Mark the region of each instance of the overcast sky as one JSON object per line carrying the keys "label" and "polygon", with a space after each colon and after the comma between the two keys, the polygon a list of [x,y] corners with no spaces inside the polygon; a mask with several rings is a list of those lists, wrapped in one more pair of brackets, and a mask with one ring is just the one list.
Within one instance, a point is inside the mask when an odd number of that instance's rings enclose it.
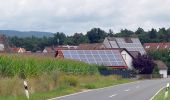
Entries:
{"label": "overcast sky", "polygon": [[62,32],[68,34],[66,35],[72,34],[76,32],[84,32],[84,33],[94,27],[99,27],[107,31],[111,29],[115,32],[119,31],[126,28],[132,30],[136,30],[139,26],[146,30],[152,29],[152,27],[157,29],[160,27],[164,27],[168,28],[170,25],[170,0],[0,0],[0,29],[8,29],[13,30],[28,31],[32,30],[37,31]]}

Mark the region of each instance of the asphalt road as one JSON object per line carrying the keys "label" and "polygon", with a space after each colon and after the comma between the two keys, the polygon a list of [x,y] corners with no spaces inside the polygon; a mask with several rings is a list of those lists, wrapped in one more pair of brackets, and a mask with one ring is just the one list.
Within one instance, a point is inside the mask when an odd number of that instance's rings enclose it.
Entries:
{"label": "asphalt road", "polygon": [[169,82],[170,82],[170,78],[166,78],[168,79],[162,79],[148,80],[140,81],[132,83],[124,84],[116,86],[109,87],[101,89],[89,91],[81,93],[73,94],[74,95],[69,95],[61,97],[59,97],[51,100],[150,100],[151,97],[154,96],[157,92],[158,91]]}

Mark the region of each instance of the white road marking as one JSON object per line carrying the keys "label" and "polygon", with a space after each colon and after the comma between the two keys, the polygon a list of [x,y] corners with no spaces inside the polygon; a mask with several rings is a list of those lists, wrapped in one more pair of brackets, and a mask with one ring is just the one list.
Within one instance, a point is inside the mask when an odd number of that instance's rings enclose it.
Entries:
{"label": "white road marking", "polygon": [[125,90],[123,90],[127,92],[131,90],[129,89]]}
{"label": "white road marking", "polygon": [[111,98],[117,95],[118,94],[114,94],[108,97],[110,97]]}
{"label": "white road marking", "polygon": [[133,81],[135,82],[124,83],[112,86],[104,87],[105,88],[92,89],[87,91],[79,92],[75,93],[62,96],[58,97],[55,97],[47,100],[53,100],[62,98],[70,96],[72,96],[84,93],[88,92],[101,90],[104,89],[111,88],[124,85],[131,84],[139,83],[141,81]]}
{"label": "white road marking", "polygon": [[154,99],[156,95],[159,95],[157,94],[161,92],[159,91],[162,91],[165,87],[165,86],[161,88],[154,96],[149,99],[149,100],[153,100]]}

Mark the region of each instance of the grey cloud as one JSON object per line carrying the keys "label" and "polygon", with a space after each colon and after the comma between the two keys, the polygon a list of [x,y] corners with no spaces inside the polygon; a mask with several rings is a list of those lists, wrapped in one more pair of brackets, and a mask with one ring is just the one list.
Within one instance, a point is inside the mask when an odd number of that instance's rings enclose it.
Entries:
{"label": "grey cloud", "polygon": [[68,34],[72,34],[75,32],[85,32],[90,29],[94,27],[100,27],[108,31],[110,28],[117,33],[120,29],[125,28],[136,30],[139,26],[147,30],[153,27],[155,28],[164,27],[169,27],[170,23],[170,15],[168,12],[170,8],[168,4],[170,4],[170,0],[163,1],[161,0],[142,0],[138,1],[134,0],[0,0],[0,29],[10,29],[23,30],[25,31],[30,30],[47,31],[58,32],[56,31],[64,32]]}

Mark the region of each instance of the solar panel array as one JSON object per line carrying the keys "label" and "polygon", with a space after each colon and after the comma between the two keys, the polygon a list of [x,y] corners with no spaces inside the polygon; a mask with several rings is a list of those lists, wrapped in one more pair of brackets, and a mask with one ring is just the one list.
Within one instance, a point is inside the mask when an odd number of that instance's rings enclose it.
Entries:
{"label": "solar panel array", "polygon": [[133,43],[126,43],[124,39],[125,38],[116,38],[116,40],[120,48],[125,48],[129,51],[138,51],[142,54],[145,54],[146,53],[139,39],[137,38],[131,38],[132,42]]}
{"label": "solar panel array", "polygon": [[62,50],[62,52],[64,56],[64,58],[69,59],[71,59],[85,62],[90,64],[94,64],[108,66],[116,66],[114,67],[122,66],[126,66],[126,65],[119,51],[120,50]]}

